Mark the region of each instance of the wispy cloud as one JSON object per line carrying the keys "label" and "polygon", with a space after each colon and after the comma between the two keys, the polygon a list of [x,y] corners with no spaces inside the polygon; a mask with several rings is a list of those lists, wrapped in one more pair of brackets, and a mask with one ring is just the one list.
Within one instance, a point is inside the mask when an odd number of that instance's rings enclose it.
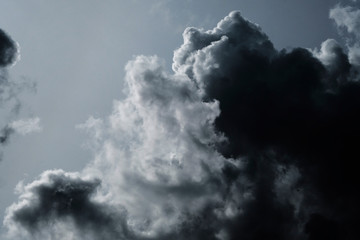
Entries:
{"label": "wispy cloud", "polygon": [[26,135],[30,133],[42,131],[42,128],[40,124],[40,119],[39,117],[35,117],[35,118],[22,119],[11,122],[9,125],[14,131],[22,135]]}

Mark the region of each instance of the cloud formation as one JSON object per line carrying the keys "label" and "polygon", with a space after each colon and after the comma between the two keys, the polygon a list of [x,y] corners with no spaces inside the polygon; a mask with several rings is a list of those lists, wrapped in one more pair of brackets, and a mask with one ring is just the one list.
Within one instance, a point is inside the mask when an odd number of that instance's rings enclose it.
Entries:
{"label": "cloud formation", "polygon": [[348,58],[349,50],[343,50],[335,40],[327,40],[317,49],[311,50],[300,48],[278,51],[259,26],[243,18],[239,12],[232,12],[209,31],[189,27],[183,32],[184,42],[174,53],[172,74],[164,71],[164,63],[157,57],[138,56],[126,65],[126,99],[114,101],[112,114],[106,119],[91,118],[79,127],[87,130],[94,140],[95,159],[81,172],[47,171],[37,181],[18,188],[20,200],[8,208],[4,224],[8,227],[10,236],[28,239],[51,236],[55,239],[216,239],[224,240],[289,239],[357,239],[357,217],[359,213],[355,161],[360,157],[357,148],[360,140],[360,89],[357,65]]}

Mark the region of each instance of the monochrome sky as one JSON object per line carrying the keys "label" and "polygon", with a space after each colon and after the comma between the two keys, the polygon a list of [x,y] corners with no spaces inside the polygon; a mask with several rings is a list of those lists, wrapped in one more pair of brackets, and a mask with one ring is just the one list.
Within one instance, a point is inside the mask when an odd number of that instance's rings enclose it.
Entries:
{"label": "monochrome sky", "polygon": [[360,2],[352,0],[301,0],[183,0],[81,1],[5,0],[0,2],[0,214],[2,221],[0,238],[13,240],[34,239],[272,239],[358,239],[357,220],[359,213],[355,161],[359,159],[360,113]]}

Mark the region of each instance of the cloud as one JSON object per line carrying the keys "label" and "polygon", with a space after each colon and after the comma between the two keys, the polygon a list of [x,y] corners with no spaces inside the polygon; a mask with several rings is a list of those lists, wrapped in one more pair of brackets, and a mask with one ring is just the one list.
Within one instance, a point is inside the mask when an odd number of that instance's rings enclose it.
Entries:
{"label": "cloud", "polygon": [[13,87],[11,86],[12,84],[8,79],[8,75],[6,67],[7,67],[15,63],[18,58],[19,54],[19,49],[18,44],[7,35],[4,31],[0,29],[0,105],[7,101],[13,97],[12,91]]}
{"label": "cloud", "polygon": [[346,31],[357,36],[358,37],[360,37],[360,22],[359,24],[360,16],[360,10],[350,6],[346,6],[336,5],[335,7],[331,9],[329,15],[331,19],[333,19],[338,27],[341,27],[346,29]]}
{"label": "cloud", "polygon": [[[128,97],[122,101],[115,101],[113,112],[109,118],[103,121],[91,118],[80,127],[92,132],[96,142],[102,141],[95,160],[78,176],[82,179],[85,175],[102,180],[99,192],[94,192],[94,199],[101,199],[102,204],[96,204],[98,211],[118,213],[119,209],[125,209],[127,217],[114,219],[115,225],[108,225],[108,231],[122,222],[126,224],[118,230],[112,230],[119,234],[126,229],[134,236],[121,237],[125,239],[170,239],[179,234],[183,238],[194,239],[205,234],[212,234],[212,230],[203,222],[200,227],[201,231],[194,231],[192,223],[206,216],[203,216],[211,206],[222,205],[222,196],[225,192],[226,185],[222,178],[222,169],[225,159],[211,146],[223,138],[214,132],[212,123],[219,113],[217,101],[207,103],[202,101],[193,82],[185,76],[170,75],[164,72],[161,60],[156,57],[139,56],[126,65],[126,77]],[[25,238],[44,236],[51,236],[57,228],[79,229],[80,233],[84,227],[77,225],[76,220],[82,212],[75,207],[68,210],[66,216],[74,221],[57,221],[63,219],[54,206],[48,206],[47,202],[58,202],[52,198],[45,200],[49,196],[41,193],[38,189],[48,185],[49,180],[31,183],[24,188],[19,188],[20,202],[11,206],[8,210],[4,224],[9,228],[12,235],[30,233]],[[27,221],[15,216],[22,216],[29,211],[40,218]],[[64,186],[74,186],[73,180],[62,176]],[[94,239],[116,239],[113,235],[109,236],[99,233]],[[28,222],[50,222],[53,228],[39,224],[29,225]],[[84,195],[83,201],[92,201],[90,195]],[[69,199],[73,198],[74,192],[69,192]],[[55,184],[53,188],[57,189],[62,187]],[[212,211],[207,215],[211,216],[216,214]],[[33,200],[45,198],[42,202]],[[51,209],[44,213],[42,209]],[[24,229],[20,234],[17,229]]]}
{"label": "cloud", "polygon": [[[233,230],[239,238],[260,239],[292,239],[286,234],[292,234],[301,224],[301,218],[307,219],[309,212],[318,211],[328,216],[344,216],[335,220],[343,229],[350,222],[354,223],[355,217],[351,209],[356,208],[354,204],[342,207],[341,212],[333,202],[349,201],[356,202],[357,198],[354,192],[355,186],[351,184],[355,179],[353,160],[357,153],[356,146],[360,132],[358,124],[360,116],[359,105],[359,84],[356,79],[354,67],[344,52],[334,40],[324,42],[320,51],[316,53],[300,48],[279,51],[275,50],[265,34],[255,25],[242,18],[238,12],[234,12],[218,24],[217,28],[210,31],[187,29],[184,34],[184,43],[175,53],[173,68],[178,72],[182,72],[195,81],[201,90],[205,101],[218,100],[221,113],[215,121],[215,127],[228,138],[228,142],[218,147],[219,151],[230,157],[248,156],[252,158],[248,173],[255,184],[255,201],[250,204],[236,223]],[[281,163],[287,166],[294,164],[302,176],[298,187],[301,191],[304,204],[303,209],[299,216],[294,215],[294,204],[282,205],[276,199],[272,183],[279,177],[272,169]],[[263,160],[269,151],[277,154]],[[279,217],[273,227],[274,215]],[[308,206],[306,201],[316,201]],[[260,214],[261,208],[268,213]],[[257,224],[259,228],[251,228]]]}
{"label": "cloud", "polygon": [[1,129],[0,141],[0,145],[1,143],[2,145],[7,143],[8,140],[10,135],[12,134],[14,130],[10,127],[9,126],[5,126],[5,127]]}
{"label": "cloud", "polygon": [[10,123],[10,127],[16,132],[17,132],[22,135],[26,135],[33,132],[38,132],[42,130],[42,128],[40,125],[40,118],[36,117],[35,118],[23,119],[17,120]]}
{"label": "cloud", "polygon": [[90,165],[86,172],[100,171],[100,177],[108,186],[111,197],[111,201],[123,205],[129,213],[129,225],[138,236],[149,238],[160,238],[174,234],[173,229],[181,227],[188,220],[186,216],[195,218],[197,213],[206,209],[210,205],[214,205],[221,201],[220,192],[214,191],[222,188],[221,177],[222,157],[210,146],[222,138],[214,132],[212,123],[219,113],[217,101],[207,103],[202,102],[193,82],[185,76],[179,75],[170,75],[163,71],[163,64],[159,58],[140,56],[126,64],[126,77],[128,97],[124,100],[114,102],[113,112],[105,124],[102,134],[105,140],[94,163]]}
{"label": "cloud", "polygon": [[26,81],[25,82],[15,81],[9,77],[8,68],[14,65],[20,58],[20,48],[18,43],[13,40],[10,36],[1,29],[0,30],[0,93],[1,121],[5,121],[5,123],[0,123],[4,125],[1,129],[0,142],[0,155],[2,155],[1,147],[8,142],[11,135],[16,131],[22,134],[26,134],[30,131],[37,131],[38,129],[36,121],[40,119],[34,119],[15,121],[13,123],[9,123],[7,119],[12,118],[17,115],[20,111],[22,103],[19,96],[25,89],[35,89],[36,85],[32,82]]}
{"label": "cloud", "polygon": [[[232,12],[211,30],[188,28],[183,32],[184,42],[174,53],[172,73],[165,72],[163,61],[155,56],[137,56],[125,66],[126,98],[120,101],[114,101],[112,114],[104,119],[91,118],[79,127],[88,131],[94,140],[95,159],[80,173],[66,173],[62,171],[47,171],[36,181],[18,189],[20,200],[8,208],[5,223],[12,235],[21,234],[26,239],[63,233],[70,229],[75,235],[59,236],[54,239],[87,239],[91,234],[93,239],[215,239],[227,240],[238,239],[354,239],[358,236],[356,228],[359,198],[356,193],[356,160],[360,157],[358,151],[360,132],[360,90],[357,67],[335,40],[326,40],[319,49],[296,48],[289,50],[277,50],[259,26],[243,18],[239,12]],[[98,225],[98,233],[91,229]]]}
{"label": "cloud", "polygon": [[5,67],[14,63],[15,63],[19,56],[19,49],[18,45],[15,41],[11,39],[9,35],[7,35],[4,31],[0,29],[0,67]]}
{"label": "cloud", "polygon": [[97,151],[103,140],[103,131],[102,133],[103,125],[103,120],[98,118],[95,118],[92,116],[84,123],[76,125],[76,129],[85,130],[91,137],[89,142],[88,140],[84,146],[89,149],[92,150]]}
{"label": "cloud", "polygon": [[[30,232],[33,239],[79,239],[80,237],[88,239],[122,239],[131,237],[126,228],[125,224],[121,224],[126,218],[126,212],[120,208],[114,212],[114,209],[107,209],[101,203],[91,200],[91,197],[99,186],[101,182],[97,179],[83,179],[79,177],[77,173],[66,173],[60,170],[45,171],[39,179],[26,186],[18,185],[18,191],[22,192],[20,203],[12,205],[8,210],[11,214],[6,217],[5,222],[10,228],[9,236],[11,237],[15,231],[18,235],[17,225],[20,225]],[[68,222],[74,223],[74,229],[65,228]],[[40,229],[51,229],[49,235],[45,235]],[[123,229],[121,225],[125,226]]]}
{"label": "cloud", "polygon": [[[12,83],[9,82],[6,67],[10,65],[15,63],[19,55],[18,52],[18,47],[17,43],[10,38],[4,31],[0,29],[0,106],[1,106],[13,97],[13,92],[11,87]],[[10,136],[14,131],[10,126],[6,125],[1,128],[0,141],[0,147],[1,147],[8,142]],[[15,104],[15,108],[19,105]],[[0,152],[0,155],[2,155],[2,152]],[[0,161],[1,159],[3,157],[0,157]]]}
{"label": "cloud", "polygon": [[349,50],[349,58],[351,63],[358,66],[358,73],[360,70],[360,43],[359,45],[360,37],[360,10],[354,7],[348,6],[343,6],[339,4],[330,10],[329,17],[334,20],[337,27],[345,30],[348,34],[344,36],[347,41],[347,46]]}

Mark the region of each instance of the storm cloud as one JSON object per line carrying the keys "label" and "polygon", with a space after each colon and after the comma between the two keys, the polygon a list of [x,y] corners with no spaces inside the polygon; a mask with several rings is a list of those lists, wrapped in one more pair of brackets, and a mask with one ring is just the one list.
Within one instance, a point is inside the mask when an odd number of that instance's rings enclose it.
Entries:
{"label": "storm cloud", "polygon": [[[66,173],[62,171],[47,171],[42,174],[38,180],[25,187],[19,185],[18,188],[25,193],[22,197],[21,201],[18,205],[14,205],[8,210],[15,212],[11,219],[7,218],[5,222],[12,227],[9,233],[10,235],[14,234],[16,225],[12,225],[12,221],[17,222],[30,232],[35,239],[77,239],[81,238],[92,239],[127,239],[131,238],[127,232],[125,221],[126,217],[126,211],[122,209],[108,209],[99,203],[92,202],[90,199],[100,184],[99,179],[82,179],[75,173]],[[40,229],[50,229],[49,235],[45,235]],[[68,222],[74,223],[73,229],[65,227]],[[58,221],[56,226],[54,221]]]}
{"label": "storm cloud", "polygon": [[[203,92],[202,96],[205,101],[219,100],[220,115],[214,122],[216,129],[227,137],[227,141],[217,148],[224,156],[231,157],[249,156],[250,160],[247,173],[255,184],[254,191],[255,199],[235,223],[231,230],[237,238],[248,239],[291,239],[292,230],[298,231],[302,221],[306,222],[309,214],[320,214],[325,219],[322,224],[332,221],[337,227],[351,236],[355,235],[354,229],[346,229],[356,223],[356,203],[358,199],[354,190],[357,188],[355,181],[356,175],[354,159],[358,158],[357,146],[359,142],[360,130],[358,123],[360,119],[360,92],[356,67],[351,64],[341,47],[333,40],[326,40],[319,51],[312,52],[306,49],[299,48],[278,51],[274,49],[267,36],[255,25],[242,18],[238,12],[234,12],[218,24],[214,30],[205,32],[197,29],[189,29],[184,33],[185,43],[175,54],[174,70],[183,72],[196,82]],[[296,166],[301,176],[292,187],[301,192],[302,204],[299,211],[295,214],[294,205],[289,198],[287,204],[277,200],[275,182],[281,175],[272,169],[285,166],[284,175],[290,166]],[[307,234],[311,238],[313,228],[307,227]],[[316,221],[310,217],[309,226]],[[294,197],[296,193],[291,193],[288,197]]]}
{"label": "storm cloud", "polygon": [[277,50],[259,26],[243,18],[236,10],[220,21],[214,29],[208,31],[188,27],[183,34],[184,42],[174,53],[172,73],[166,73],[163,61],[155,56],[137,56],[126,65],[126,99],[113,102],[113,113],[106,119],[91,118],[79,127],[86,130],[92,137],[91,146],[96,158],[80,173],[67,173],[60,170],[44,172],[36,182],[18,186],[19,201],[8,208],[4,223],[8,228],[10,237],[28,239],[50,236],[54,239],[217,239],[225,240],[286,239],[358,239],[356,226],[359,213],[356,178],[356,160],[360,158],[357,148],[360,142],[360,90],[358,66],[349,56],[352,48],[344,49],[333,39],[326,40],[319,49],[294,48],[289,50]]}

